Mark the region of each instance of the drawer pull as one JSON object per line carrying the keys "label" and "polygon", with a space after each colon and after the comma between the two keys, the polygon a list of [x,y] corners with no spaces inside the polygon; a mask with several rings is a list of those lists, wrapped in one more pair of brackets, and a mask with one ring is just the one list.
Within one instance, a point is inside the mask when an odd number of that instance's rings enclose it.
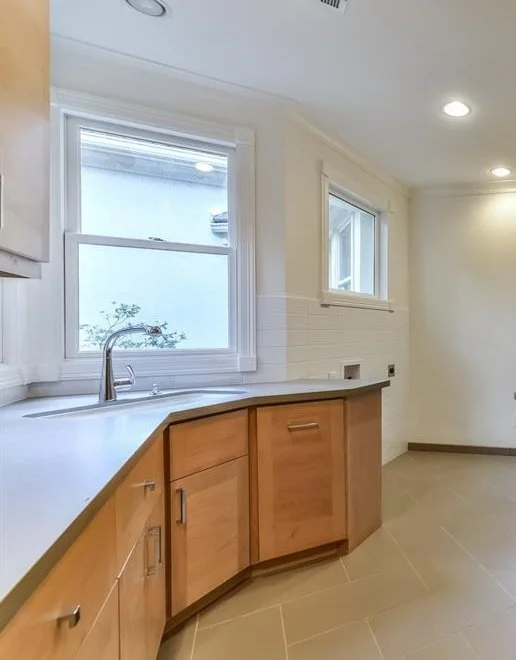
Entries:
{"label": "drawer pull", "polygon": [[297,431],[313,429],[318,429],[319,427],[319,423],[317,422],[309,422],[307,423],[293,424],[289,424],[287,427],[290,432]]}
{"label": "drawer pull", "polygon": [[133,485],[134,488],[143,488],[145,492],[146,491],[148,490],[152,492],[156,490],[156,481],[152,480],[146,480],[146,481],[139,483]]}
{"label": "drawer pull", "polygon": [[180,518],[177,522],[180,524],[187,524],[187,492],[184,488],[180,488],[175,491],[178,492],[180,496]]}
{"label": "drawer pull", "polygon": [[61,624],[68,623],[68,628],[75,628],[80,621],[81,617],[81,609],[80,605],[69,612],[65,614],[58,617],[58,623]]}
{"label": "drawer pull", "polygon": [[162,544],[162,526],[156,526],[148,529],[147,534],[147,538],[153,540],[154,552],[153,565],[147,562],[146,575],[147,577],[154,576],[158,574],[162,564],[162,552],[161,548]]}

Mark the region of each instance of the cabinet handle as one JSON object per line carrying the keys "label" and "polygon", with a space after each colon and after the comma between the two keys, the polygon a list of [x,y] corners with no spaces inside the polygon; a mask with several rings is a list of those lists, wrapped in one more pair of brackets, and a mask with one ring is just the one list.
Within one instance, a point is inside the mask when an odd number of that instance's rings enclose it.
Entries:
{"label": "cabinet handle", "polygon": [[61,624],[68,623],[68,628],[75,628],[80,621],[81,617],[81,609],[80,604],[73,609],[69,612],[58,617],[58,623]]}
{"label": "cabinet handle", "polygon": [[187,492],[184,488],[180,488],[175,491],[180,494],[180,518],[177,522],[180,524],[187,524]]}
{"label": "cabinet handle", "polygon": [[162,552],[161,548],[162,544],[162,526],[156,526],[148,529],[147,532],[147,538],[153,539],[154,553],[154,559],[153,564],[147,563],[146,574],[147,577],[154,576],[158,574],[162,564]]}
{"label": "cabinet handle", "polygon": [[287,427],[290,432],[296,431],[314,429],[318,429],[319,427],[319,423],[317,422],[307,422],[309,423],[293,424],[289,424]]}
{"label": "cabinet handle", "polygon": [[152,480],[146,480],[146,481],[139,483],[133,484],[134,489],[135,488],[143,488],[145,493],[147,489],[148,490],[152,492],[156,490],[156,481]]}

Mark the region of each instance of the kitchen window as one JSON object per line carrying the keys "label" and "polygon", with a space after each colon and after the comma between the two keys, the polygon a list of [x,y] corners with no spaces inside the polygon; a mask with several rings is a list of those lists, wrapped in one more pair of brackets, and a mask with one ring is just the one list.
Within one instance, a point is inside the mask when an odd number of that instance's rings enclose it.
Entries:
{"label": "kitchen window", "polygon": [[235,141],[180,134],[110,119],[100,119],[64,111],[62,117],[64,144],[64,199],[63,210],[65,257],[65,354],[68,359],[99,357],[106,336],[115,329],[145,323],[161,326],[163,336],[131,335],[118,341],[115,349],[126,356],[171,370],[169,358],[181,373],[255,370],[254,321],[254,249],[253,140],[251,131],[237,132]]}
{"label": "kitchen window", "polygon": [[322,300],[323,304],[389,309],[389,302],[386,298],[384,271],[386,230],[383,213],[370,204],[353,196],[341,186],[333,182],[328,176],[323,175],[324,206],[323,211],[323,275],[323,287]]}

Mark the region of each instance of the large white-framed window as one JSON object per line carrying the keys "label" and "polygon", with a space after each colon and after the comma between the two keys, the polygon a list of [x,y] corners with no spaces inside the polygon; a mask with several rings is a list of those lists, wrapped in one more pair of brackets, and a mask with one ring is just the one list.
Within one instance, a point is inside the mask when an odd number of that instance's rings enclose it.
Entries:
{"label": "large white-framed window", "polygon": [[387,211],[352,193],[339,182],[324,172],[322,178],[322,289],[321,300],[323,304],[391,310],[391,305],[387,293]]}
{"label": "large white-framed window", "polygon": [[163,337],[132,335],[117,342],[117,352],[145,374],[171,373],[178,374],[256,370],[255,330],[254,217],[254,134],[251,130],[220,127],[154,113],[128,106],[57,92],[55,96],[60,132],[59,202],[64,248],[64,377],[79,377],[92,370],[91,361],[98,361],[106,334],[121,327],[145,323],[162,326]]}

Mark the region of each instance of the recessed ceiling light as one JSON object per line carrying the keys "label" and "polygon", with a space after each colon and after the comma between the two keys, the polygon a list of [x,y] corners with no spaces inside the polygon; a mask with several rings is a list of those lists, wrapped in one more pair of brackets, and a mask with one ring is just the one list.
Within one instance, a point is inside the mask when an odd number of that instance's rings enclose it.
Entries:
{"label": "recessed ceiling light", "polygon": [[146,15],[153,17],[161,17],[165,15],[167,11],[167,7],[158,0],[126,0],[127,4],[136,10]]}
{"label": "recessed ceiling light", "polygon": [[503,166],[499,166],[491,169],[491,173],[495,176],[499,178],[503,178],[510,175],[512,171],[508,168]]}
{"label": "recessed ceiling light", "polygon": [[212,172],[214,168],[211,164],[204,162],[199,162],[195,164],[196,171],[197,169],[199,172],[208,173]]}
{"label": "recessed ceiling light", "polygon": [[451,117],[457,118],[461,118],[469,115],[471,111],[470,107],[461,101],[456,100],[448,103],[444,105],[443,109],[444,113]]}

